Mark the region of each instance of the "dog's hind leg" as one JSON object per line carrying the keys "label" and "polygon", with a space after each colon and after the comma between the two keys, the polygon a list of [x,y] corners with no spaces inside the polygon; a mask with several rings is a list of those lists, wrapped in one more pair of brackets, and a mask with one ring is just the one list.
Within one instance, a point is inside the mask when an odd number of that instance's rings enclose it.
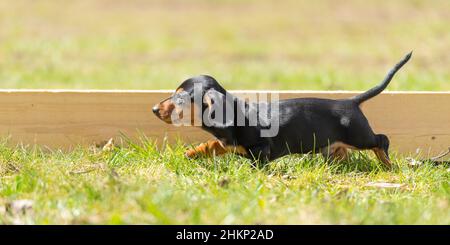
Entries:
{"label": "dog's hind leg", "polygon": [[358,113],[354,114],[352,120],[351,118],[350,126],[347,132],[347,136],[344,143],[353,147],[358,150],[372,150],[380,161],[387,166],[390,167],[391,163],[389,159],[388,151],[389,145],[389,140],[387,136],[383,134],[375,134],[371,128],[366,117],[362,113],[361,108],[355,108]]}
{"label": "dog's hind leg", "polygon": [[384,163],[387,167],[391,167],[391,165],[392,165],[390,160],[388,151],[389,149],[389,140],[387,136],[383,134],[378,134],[374,136],[377,138],[377,147],[373,148],[372,149],[379,160]]}
{"label": "dog's hind leg", "polygon": [[340,142],[336,142],[325,148],[321,149],[321,152],[326,161],[342,161],[347,160],[349,156],[347,146],[344,144]]}
{"label": "dog's hind leg", "polygon": [[335,159],[333,160],[342,161],[348,160],[349,156],[348,149],[345,147],[340,147],[338,148],[337,148],[332,157]]}
{"label": "dog's hind leg", "polygon": [[345,142],[359,150],[363,150],[368,149],[372,150],[380,161],[388,167],[391,167],[391,163],[389,157],[388,148],[389,150],[389,140],[387,136],[383,134],[373,134],[371,131],[370,133],[362,134],[357,138],[358,140],[351,138],[350,142]]}
{"label": "dog's hind leg", "polygon": [[248,157],[254,161],[255,165],[259,167],[262,166],[266,165],[271,159],[272,161],[270,147],[268,144],[258,144],[260,145],[256,145],[249,148],[249,152]]}

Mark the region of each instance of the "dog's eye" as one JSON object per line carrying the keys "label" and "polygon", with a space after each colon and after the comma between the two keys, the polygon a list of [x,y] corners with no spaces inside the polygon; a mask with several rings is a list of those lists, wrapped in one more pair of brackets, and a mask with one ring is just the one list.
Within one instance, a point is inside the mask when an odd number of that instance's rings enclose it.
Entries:
{"label": "dog's eye", "polygon": [[174,103],[179,106],[183,105],[184,103],[184,99],[180,97],[179,97],[175,98],[175,99]]}

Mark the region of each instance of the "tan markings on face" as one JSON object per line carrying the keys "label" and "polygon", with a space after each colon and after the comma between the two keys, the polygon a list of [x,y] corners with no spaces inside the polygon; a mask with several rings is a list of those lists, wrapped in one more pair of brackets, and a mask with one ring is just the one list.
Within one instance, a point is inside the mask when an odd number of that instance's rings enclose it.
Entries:
{"label": "tan markings on face", "polygon": [[[202,109],[200,105],[196,105],[195,103],[190,103],[190,122],[191,126],[201,126],[202,118]],[[175,105],[175,109],[176,113],[178,113],[180,119],[183,119],[184,117],[183,108]],[[179,90],[183,91],[184,90],[180,89],[176,91],[178,92]],[[194,125],[197,121],[198,125]]]}
{"label": "tan markings on face", "polygon": [[[174,104],[175,109],[174,107],[176,113],[178,114],[178,118],[181,120],[183,117],[183,108],[180,106],[178,106]],[[175,92],[175,94],[179,94],[185,90],[182,88],[178,88]]]}
{"label": "tan markings on face", "polygon": [[[190,103],[190,122],[191,126],[195,126],[195,122],[199,122],[199,125],[197,126],[201,126],[201,119],[202,121],[201,114],[202,108],[194,103]],[[184,119],[183,108],[175,105],[175,109],[179,116],[179,119]],[[178,88],[175,93],[177,93],[177,94],[182,92],[185,90],[182,88]]]}
{"label": "tan markings on face", "polygon": [[[175,112],[178,113],[180,117],[178,118],[182,119],[182,108],[177,108],[177,107],[173,102],[172,97],[170,97],[166,99],[159,103],[158,107],[159,109],[159,118],[165,122],[171,124],[172,122],[171,116],[174,109],[175,109]],[[184,91],[183,88],[178,88],[175,93],[180,93],[180,92]]]}
{"label": "tan markings on face", "polygon": [[171,98],[168,98],[160,103],[159,106],[159,115],[160,119],[161,119],[167,123],[171,124],[172,123],[171,116],[172,112],[175,107],[174,103],[172,102]]}
{"label": "tan markings on face", "polygon": [[212,102],[211,98],[207,95],[204,95],[204,101],[207,105],[210,110],[212,107]]}

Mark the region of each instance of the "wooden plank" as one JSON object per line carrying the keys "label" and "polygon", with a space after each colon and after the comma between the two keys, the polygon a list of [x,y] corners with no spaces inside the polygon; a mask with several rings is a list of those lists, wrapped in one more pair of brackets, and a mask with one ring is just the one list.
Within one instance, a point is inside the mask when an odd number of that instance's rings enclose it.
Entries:
{"label": "wooden plank", "polygon": [[[0,90],[0,135],[10,137],[10,144],[22,143],[29,145],[35,144],[52,148],[70,149],[78,145],[89,145],[101,142],[112,137],[116,137],[123,133],[133,138],[140,134],[145,134],[148,138],[157,139],[160,143],[165,136],[172,142],[178,137],[189,144],[205,140],[211,137],[206,133],[194,127],[176,127],[163,123],[152,114],[151,107],[164,98],[170,95],[171,91],[123,91],[47,90]],[[363,109],[376,133],[386,133],[391,138],[391,146],[393,150],[403,155],[415,155],[419,150],[423,156],[434,155],[447,149],[450,145],[450,92],[387,92],[363,104]],[[353,96],[359,92],[335,91],[331,92],[309,91],[271,91],[279,93],[281,99],[300,97],[342,98]],[[230,91],[237,94],[255,91]]]}

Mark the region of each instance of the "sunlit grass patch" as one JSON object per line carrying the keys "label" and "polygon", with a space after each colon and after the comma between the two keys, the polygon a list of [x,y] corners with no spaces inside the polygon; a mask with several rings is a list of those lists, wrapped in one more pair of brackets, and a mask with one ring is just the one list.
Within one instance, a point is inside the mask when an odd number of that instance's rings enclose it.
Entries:
{"label": "sunlit grass patch", "polygon": [[[183,156],[184,146],[180,144],[160,147],[148,141],[142,143],[115,148],[108,152],[81,147],[69,152],[43,150],[36,148],[8,147],[3,144],[0,148],[0,222],[5,224],[16,223],[41,224],[105,223],[110,224],[135,223],[164,224],[240,224],[281,223],[320,224],[324,223],[373,224],[449,224],[449,175],[448,166],[428,163],[412,168],[401,158],[394,159],[395,167],[391,170],[384,169],[372,155],[364,153],[354,153],[349,161],[344,163],[326,163],[321,156],[303,155],[287,156],[262,167],[254,167],[249,160],[232,155],[209,159],[189,160]],[[26,210],[10,208],[19,200],[32,200],[32,207]],[[367,185],[374,182],[400,184],[395,188],[380,188]]]}

